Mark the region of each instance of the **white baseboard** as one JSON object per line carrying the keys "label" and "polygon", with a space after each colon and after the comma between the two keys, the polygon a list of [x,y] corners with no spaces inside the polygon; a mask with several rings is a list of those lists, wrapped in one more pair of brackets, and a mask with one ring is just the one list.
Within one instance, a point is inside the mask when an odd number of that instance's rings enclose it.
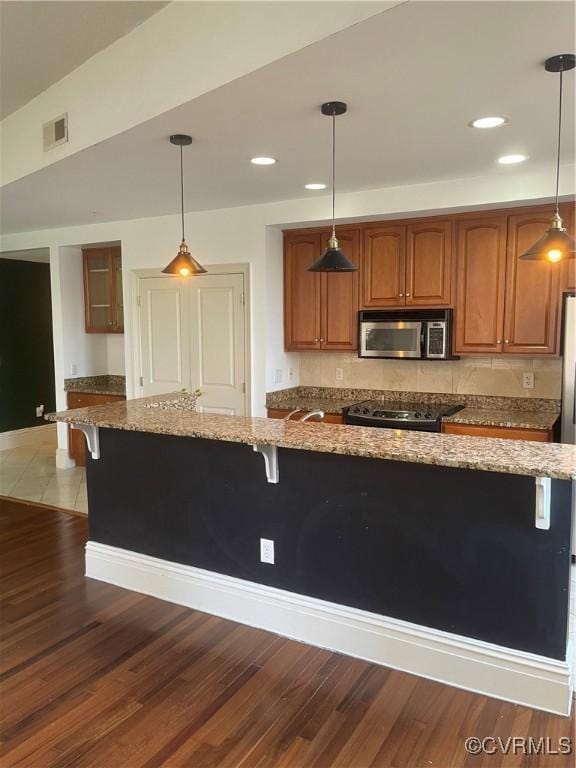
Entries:
{"label": "white baseboard", "polygon": [[0,433],[0,450],[4,450],[27,445],[43,443],[53,443],[55,448],[57,443],[57,437],[56,424],[42,424],[42,425],[23,429]]}
{"label": "white baseboard", "polygon": [[76,464],[75,460],[70,457],[69,454],[68,448],[58,448],[56,451],[56,458],[55,462],[58,469],[69,469],[74,468]]}
{"label": "white baseboard", "polygon": [[94,542],[86,544],[86,576],[301,641],[492,697],[563,715],[569,715],[572,701],[571,651],[568,656],[570,663],[523,652],[309,597]]}

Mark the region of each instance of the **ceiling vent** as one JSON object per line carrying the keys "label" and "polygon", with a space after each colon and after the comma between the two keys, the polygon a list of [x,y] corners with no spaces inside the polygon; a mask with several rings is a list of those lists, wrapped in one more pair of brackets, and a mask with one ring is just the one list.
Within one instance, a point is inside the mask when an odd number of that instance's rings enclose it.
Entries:
{"label": "ceiling vent", "polygon": [[64,114],[48,122],[43,125],[43,148],[45,152],[68,141],[68,116],[66,112]]}

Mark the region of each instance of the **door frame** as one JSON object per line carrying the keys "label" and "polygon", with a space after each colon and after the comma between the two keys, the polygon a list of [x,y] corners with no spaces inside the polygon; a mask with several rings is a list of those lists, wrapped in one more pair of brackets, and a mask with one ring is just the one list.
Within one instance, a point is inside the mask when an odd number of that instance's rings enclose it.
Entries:
{"label": "door frame", "polygon": [[[244,361],[246,390],[244,394],[245,412],[247,417],[252,414],[251,393],[252,395],[251,338],[250,310],[251,306],[250,265],[246,263],[232,263],[228,264],[205,265],[208,275],[242,275],[244,288]],[[203,279],[201,274],[190,278],[180,278],[162,273],[158,268],[131,270],[131,290],[130,303],[132,314],[133,347],[132,354],[134,377],[133,387],[136,397],[143,397],[142,387],[139,382],[143,375],[140,324],[140,316],[141,308],[138,301],[140,293],[140,280],[148,278],[162,278],[168,280],[180,279],[193,280]]]}

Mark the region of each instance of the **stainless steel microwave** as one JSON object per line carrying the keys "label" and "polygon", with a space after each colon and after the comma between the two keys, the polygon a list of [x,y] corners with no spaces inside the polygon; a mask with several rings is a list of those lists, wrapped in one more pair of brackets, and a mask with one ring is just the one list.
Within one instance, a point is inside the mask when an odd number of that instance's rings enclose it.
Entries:
{"label": "stainless steel microwave", "polygon": [[451,344],[452,310],[434,310],[385,310],[363,311],[359,312],[359,357],[366,358],[424,359],[442,360],[451,358]]}

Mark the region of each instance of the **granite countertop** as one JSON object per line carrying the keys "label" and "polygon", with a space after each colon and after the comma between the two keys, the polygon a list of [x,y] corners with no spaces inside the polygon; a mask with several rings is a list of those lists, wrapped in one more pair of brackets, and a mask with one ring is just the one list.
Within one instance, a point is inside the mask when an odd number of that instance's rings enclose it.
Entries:
{"label": "granite countertop", "polygon": [[322,410],[326,413],[335,414],[341,414],[342,410],[358,401],[358,398],[343,398],[339,399],[316,397],[296,397],[284,400],[281,404],[269,406],[267,407],[277,409],[283,409],[291,411],[297,409],[303,411]]}
{"label": "granite countertop", "polygon": [[177,393],[162,397],[152,397],[46,415],[47,420],[92,425],[105,428],[200,438],[247,444],[275,445],[279,447],[390,460],[522,475],[569,479],[576,479],[576,446],[500,439],[340,425],[304,423],[274,419],[203,414],[192,411],[159,409],[158,404],[168,399],[177,400]]}
{"label": "granite countertop", "polygon": [[472,425],[515,428],[525,429],[548,430],[552,428],[559,416],[559,412],[508,410],[493,410],[466,407],[452,416],[443,417],[442,421],[447,422]]}
{"label": "granite countertop", "polygon": [[332,414],[340,414],[344,408],[364,400],[377,400],[389,403],[394,402],[399,404],[419,402],[438,406],[463,405],[463,409],[452,416],[444,417],[441,421],[471,425],[550,430],[560,415],[559,402],[556,400],[483,396],[457,395],[445,393],[425,393],[371,390],[351,390],[332,388],[297,387],[291,389],[268,393],[266,404],[268,408],[309,411],[319,409]]}
{"label": "granite countertop", "polygon": [[93,376],[64,379],[64,387],[65,391],[103,395],[125,396],[126,390],[125,377],[123,376],[106,374]]}

